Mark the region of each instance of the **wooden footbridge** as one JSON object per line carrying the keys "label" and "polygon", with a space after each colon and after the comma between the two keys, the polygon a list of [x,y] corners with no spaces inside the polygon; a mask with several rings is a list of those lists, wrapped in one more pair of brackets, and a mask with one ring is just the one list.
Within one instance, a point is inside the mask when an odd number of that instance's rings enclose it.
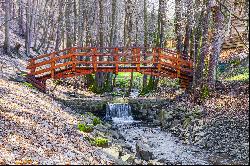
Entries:
{"label": "wooden footbridge", "polygon": [[124,48],[126,47],[110,48],[72,47],[59,51],[43,55],[30,59],[27,67],[30,71],[26,78],[26,80],[42,91],[46,92],[46,80],[51,78],[56,79],[71,77],[95,73],[96,72],[109,72],[117,74],[119,72],[139,72],[143,74],[151,75],[161,77],[180,78],[181,88],[186,88],[192,80],[192,61],[189,59],[183,59],[181,55],[177,54],[177,52],[164,48],[150,48],[134,47]]}

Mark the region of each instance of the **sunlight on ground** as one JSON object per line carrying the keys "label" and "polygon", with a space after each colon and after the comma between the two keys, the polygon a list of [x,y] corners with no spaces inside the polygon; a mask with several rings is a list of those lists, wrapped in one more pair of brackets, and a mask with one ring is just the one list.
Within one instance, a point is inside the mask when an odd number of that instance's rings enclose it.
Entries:
{"label": "sunlight on ground", "polygon": [[249,80],[249,72],[245,72],[245,73],[230,77],[225,79],[227,81],[244,81]]}
{"label": "sunlight on ground", "polygon": [[94,148],[89,148],[83,138],[83,134],[78,132],[75,128],[79,120],[80,116],[75,114],[69,108],[62,108],[60,103],[58,103],[49,97],[28,87],[22,86],[20,83],[12,82],[6,80],[0,79],[0,159],[4,159],[7,163],[18,164],[28,163],[37,164],[35,163],[44,164],[50,164],[57,163],[64,164],[70,161],[71,164],[78,164],[82,163],[89,164],[89,163],[98,164],[97,159],[93,156],[91,157]]}

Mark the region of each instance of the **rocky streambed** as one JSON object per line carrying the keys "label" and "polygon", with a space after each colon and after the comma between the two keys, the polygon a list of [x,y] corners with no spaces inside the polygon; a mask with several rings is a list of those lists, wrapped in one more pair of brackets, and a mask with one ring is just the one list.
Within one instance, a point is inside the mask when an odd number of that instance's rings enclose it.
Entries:
{"label": "rocky streambed", "polygon": [[[249,133],[248,131],[249,127],[248,116],[230,116],[219,112],[213,117],[207,117],[207,112],[203,107],[197,106],[190,106],[184,102],[175,103],[171,101],[161,101],[159,105],[157,101],[149,101],[149,102],[137,100],[129,100],[133,117],[136,121],[131,120],[131,118],[127,121],[118,120],[117,122],[103,122],[103,124],[95,126],[95,130],[89,135],[93,137],[101,136],[109,139],[109,146],[104,148],[100,148],[101,151],[113,158],[116,164],[151,164],[155,165],[166,164],[200,164],[204,165],[211,164],[231,164],[235,165],[240,164],[248,165],[249,161]],[[107,106],[107,104],[102,114],[104,116]]]}
{"label": "rocky streambed", "polygon": [[159,127],[155,127],[149,126],[140,122],[126,124],[100,125],[96,126],[96,131],[91,134],[96,135],[101,135],[107,137],[111,143],[109,147],[104,148],[100,148],[103,152],[111,156],[114,160],[116,164],[121,164],[125,165],[129,164],[144,165],[208,165],[218,165],[216,164],[224,165],[247,164],[240,162],[236,162],[231,158],[227,155],[221,155],[213,153],[210,151],[200,148],[196,146],[183,143],[184,142],[169,132],[164,131]]}

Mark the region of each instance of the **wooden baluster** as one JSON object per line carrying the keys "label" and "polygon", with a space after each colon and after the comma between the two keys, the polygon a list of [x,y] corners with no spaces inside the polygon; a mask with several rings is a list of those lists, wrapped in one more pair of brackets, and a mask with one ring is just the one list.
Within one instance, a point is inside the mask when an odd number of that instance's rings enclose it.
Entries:
{"label": "wooden baluster", "polygon": [[96,64],[97,60],[96,54],[97,48],[93,48],[92,51],[93,53],[92,58],[92,62],[94,70],[95,73],[97,70],[97,62]]}
{"label": "wooden baluster", "polygon": [[33,76],[34,76],[34,74],[36,69],[37,68],[33,67],[35,64],[35,59],[31,59],[30,62],[30,66],[32,66],[32,67],[30,70],[30,74],[28,75]]}
{"label": "wooden baluster", "polygon": [[51,67],[51,78],[53,78],[54,80],[55,76],[55,62],[54,57],[55,59],[55,53],[52,53],[50,56],[51,61],[52,59],[51,65],[50,69]]}
{"label": "wooden baluster", "polygon": [[158,48],[158,69],[160,72],[161,68],[161,59],[162,57],[161,50],[162,49]]}
{"label": "wooden baluster", "polygon": [[76,67],[77,59],[75,53],[76,52],[76,48],[72,48],[70,51],[72,59],[72,71],[75,72],[76,71]]}
{"label": "wooden baluster", "polygon": [[152,62],[154,65],[155,61],[154,52],[154,48],[152,48]]}
{"label": "wooden baluster", "polygon": [[137,51],[137,64],[138,62],[137,67],[137,72],[141,71],[140,70],[140,48],[138,48]]}
{"label": "wooden baluster", "polygon": [[181,58],[180,53],[177,53],[177,57],[176,66],[177,74],[177,78],[181,77],[180,76],[180,56]]}
{"label": "wooden baluster", "polygon": [[116,48],[114,49],[115,53],[114,57],[115,65],[115,73],[118,74],[118,69],[119,71],[118,66],[119,62],[117,61],[119,60],[118,53],[118,48]]}

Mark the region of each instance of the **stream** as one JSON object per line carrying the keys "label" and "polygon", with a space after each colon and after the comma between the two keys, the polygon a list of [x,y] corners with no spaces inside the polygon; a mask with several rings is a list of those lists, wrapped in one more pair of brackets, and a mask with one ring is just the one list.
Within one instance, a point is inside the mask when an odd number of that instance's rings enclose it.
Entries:
{"label": "stream", "polygon": [[148,164],[148,162],[153,160],[163,164],[171,164],[200,165],[223,164],[234,164],[229,158],[221,156],[215,155],[202,149],[190,145],[184,144],[178,138],[173,136],[170,132],[162,131],[160,127],[153,127],[141,121],[135,121],[132,116],[131,109],[130,105],[126,103],[109,103],[107,108],[106,113],[105,119],[112,121],[112,125],[114,129],[122,135],[124,143],[130,146],[130,152],[134,154],[144,162],[138,164]]}

